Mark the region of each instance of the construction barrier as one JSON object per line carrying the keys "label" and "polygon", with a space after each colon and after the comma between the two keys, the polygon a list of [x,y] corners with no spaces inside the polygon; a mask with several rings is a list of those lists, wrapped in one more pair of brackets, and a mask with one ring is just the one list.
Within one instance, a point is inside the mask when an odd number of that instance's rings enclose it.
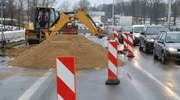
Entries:
{"label": "construction barrier", "polygon": [[73,57],[58,57],[56,58],[57,70],[57,78],[56,76],[57,82],[57,96],[58,100],[76,100],[76,78],[75,63],[75,58]]}
{"label": "construction barrier", "polygon": [[133,48],[134,48],[134,44],[133,40],[134,40],[133,34],[128,34],[128,43],[127,41],[128,45],[128,52],[127,56],[130,57],[134,57]]}
{"label": "construction barrier", "polygon": [[118,42],[117,44],[116,40],[112,40],[108,42],[108,80],[106,81],[106,85],[117,85],[121,82],[120,81],[118,78],[118,52],[117,54],[118,50],[117,51],[118,47]]}
{"label": "construction barrier", "polygon": [[128,34],[123,32],[122,31],[123,41],[124,51],[127,51],[128,49]]}
{"label": "construction barrier", "polygon": [[113,33],[116,41],[119,43],[119,36],[118,32],[114,30]]}

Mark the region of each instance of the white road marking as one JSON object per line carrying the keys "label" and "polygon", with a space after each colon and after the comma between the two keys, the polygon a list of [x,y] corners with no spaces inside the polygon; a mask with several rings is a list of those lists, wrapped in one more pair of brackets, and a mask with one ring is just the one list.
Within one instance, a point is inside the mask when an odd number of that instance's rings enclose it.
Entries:
{"label": "white road marking", "polygon": [[46,72],[43,76],[44,77],[42,77],[33,84],[30,88],[25,91],[23,95],[18,98],[18,100],[29,100],[32,96],[39,88],[48,78],[48,77],[52,75],[53,72],[51,71]]}
{"label": "white road marking", "polygon": [[[173,97],[178,100],[180,100],[180,96],[175,92],[167,86],[157,79],[154,77],[156,76],[154,76],[150,73],[146,71],[146,70],[141,67],[138,66],[140,65],[131,65],[133,66],[137,66],[134,68],[136,68],[145,74],[150,78],[160,85],[160,86],[170,93],[172,97]],[[124,56],[122,57],[120,57],[118,58],[122,60],[123,58],[124,62],[126,62],[128,58]]]}
{"label": "white road marking", "polygon": [[172,90],[167,86],[165,85],[157,79],[151,74],[143,69],[144,68],[139,67],[135,67],[144,73],[149,77],[152,79],[162,87],[172,95],[172,97],[173,97],[178,100],[180,100],[180,96]]}

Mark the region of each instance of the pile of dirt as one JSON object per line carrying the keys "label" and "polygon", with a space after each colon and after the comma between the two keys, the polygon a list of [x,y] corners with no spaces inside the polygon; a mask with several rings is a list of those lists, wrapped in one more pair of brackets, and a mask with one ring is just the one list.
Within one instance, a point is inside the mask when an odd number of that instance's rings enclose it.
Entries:
{"label": "pile of dirt", "polygon": [[34,45],[32,46],[22,46],[18,48],[15,48],[7,49],[5,53],[6,53],[7,56],[13,57],[17,57],[18,56],[23,52],[27,50],[28,50],[34,46],[36,46]]}
{"label": "pile of dirt", "polygon": [[48,40],[45,41],[38,45],[28,48],[28,50],[24,50],[24,52],[20,51],[20,50],[16,52],[21,52],[15,59],[9,62],[10,65],[13,66],[23,67],[38,68],[50,68],[55,67],[55,58],[58,56],[74,56],[76,59],[77,69],[92,68],[94,68],[99,67],[97,68],[107,67],[107,50],[103,47],[102,46],[91,41],[87,39],[83,36],[77,35],[59,35],[61,36],[56,36],[55,38]]}

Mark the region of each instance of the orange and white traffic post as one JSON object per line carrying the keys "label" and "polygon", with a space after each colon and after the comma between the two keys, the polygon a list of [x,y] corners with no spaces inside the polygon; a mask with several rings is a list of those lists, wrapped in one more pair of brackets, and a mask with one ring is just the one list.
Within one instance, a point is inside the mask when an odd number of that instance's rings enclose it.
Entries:
{"label": "orange and white traffic post", "polygon": [[116,41],[119,43],[119,36],[118,32],[114,30],[113,33]]}
{"label": "orange and white traffic post", "polygon": [[128,34],[123,32],[122,34],[123,38],[123,41],[124,51],[127,51],[128,49]]}
{"label": "orange and white traffic post", "polygon": [[134,41],[133,37],[134,39],[133,34],[128,34],[128,43],[127,41],[128,45],[128,52],[127,56],[130,57],[134,57],[133,48],[134,48],[134,44],[133,39]]}
{"label": "orange and white traffic post", "polygon": [[120,81],[118,78],[118,42],[117,44],[116,40],[112,40],[108,42],[108,80],[106,81],[106,85],[117,85],[121,82]]}
{"label": "orange and white traffic post", "polygon": [[57,97],[58,99],[56,100],[76,100],[76,78],[75,63],[75,58],[73,57],[58,57],[56,58],[57,70],[57,74],[56,78],[57,82]]}

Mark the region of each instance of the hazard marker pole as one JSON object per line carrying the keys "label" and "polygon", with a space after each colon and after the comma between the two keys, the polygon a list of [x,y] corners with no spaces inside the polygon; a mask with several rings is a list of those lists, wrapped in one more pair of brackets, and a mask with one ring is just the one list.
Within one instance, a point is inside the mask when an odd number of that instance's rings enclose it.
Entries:
{"label": "hazard marker pole", "polygon": [[114,30],[113,33],[116,41],[119,43],[119,36],[118,32]]}
{"label": "hazard marker pole", "polygon": [[133,36],[133,34],[128,34],[128,52],[127,57],[134,57],[133,48],[134,48],[134,44],[133,39],[134,41]]}
{"label": "hazard marker pole", "polygon": [[108,42],[108,80],[106,81],[106,85],[117,85],[121,82],[120,81],[118,78],[118,53],[117,55],[118,43],[114,40],[112,40]]}
{"label": "hazard marker pole", "polygon": [[128,49],[128,34],[123,32],[122,34],[123,38],[123,41],[124,51],[127,51]]}
{"label": "hazard marker pole", "polygon": [[76,100],[76,78],[75,63],[75,58],[73,57],[58,57],[56,58],[57,70],[57,77],[56,75],[57,83],[57,97],[58,99],[56,100]]}

